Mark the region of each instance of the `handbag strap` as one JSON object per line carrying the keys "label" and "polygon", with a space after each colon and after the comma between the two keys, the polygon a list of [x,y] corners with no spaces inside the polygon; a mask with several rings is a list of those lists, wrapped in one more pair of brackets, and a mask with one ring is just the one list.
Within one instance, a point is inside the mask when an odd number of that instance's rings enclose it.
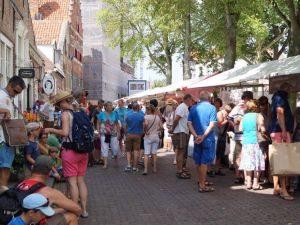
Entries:
{"label": "handbag strap", "polygon": [[156,120],[156,114],[155,117],[150,127],[146,129],[148,130],[145,132],[146,133],[151,129],[154,124]]}

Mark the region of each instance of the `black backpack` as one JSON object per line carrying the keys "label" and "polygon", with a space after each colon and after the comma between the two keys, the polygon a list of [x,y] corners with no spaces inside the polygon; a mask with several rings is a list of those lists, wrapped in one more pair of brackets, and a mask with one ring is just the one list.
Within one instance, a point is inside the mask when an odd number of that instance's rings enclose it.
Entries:
{"label": "black backpack", "polygon": [[17,184],[9,189],[0,194],[0,225],[7,225],[14,217],[19,216],[22,212],[22,203],[24,198],[29,195],[36,192],[41,188],[45,186],[42,182],[38,182],[34,184],[30,187],[27,186],[29,185],[25,182],[20,182],[22,183]]}
{"label": "black backpack", "polygon": [[94,149],[94,128],[87,114],[82,110],[74,112],[75,111],[69,110],[72,114],[73,115],[72,132],[72,141],[70,142],[63,142],[62,147],[66,148],[67,149],[71,149],[78,153],[88,153],[93,151]]}

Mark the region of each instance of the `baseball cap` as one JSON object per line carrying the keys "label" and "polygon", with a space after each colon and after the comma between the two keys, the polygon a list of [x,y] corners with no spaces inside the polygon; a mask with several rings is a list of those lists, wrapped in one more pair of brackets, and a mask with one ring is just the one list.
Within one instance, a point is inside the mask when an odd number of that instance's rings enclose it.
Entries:
{"label": "baseball cap", "polygon": [[22,207],[26,209],[34,209],[39,210],[45,215],[49,217],[54,215],[55,213],[53,209],[49,205],[49,201],[42,195],[38,193],[33,193],[35,194],[31,194],[24,198],[23,201]]}
{"label": "baseball cap", "polygon": [[41,124],[37,122],[31,122],[27,124],[26,127],[27,131],[29,132],[40,128],[41,126]]}
{"label": "baseball cap", "polygon": [[47,174],[51,171],[52,167],[52,160],[50,156],[42,155],[40,155],[35,161],[34,167],[33,168],[33,172],[39,172],[43,174]]}

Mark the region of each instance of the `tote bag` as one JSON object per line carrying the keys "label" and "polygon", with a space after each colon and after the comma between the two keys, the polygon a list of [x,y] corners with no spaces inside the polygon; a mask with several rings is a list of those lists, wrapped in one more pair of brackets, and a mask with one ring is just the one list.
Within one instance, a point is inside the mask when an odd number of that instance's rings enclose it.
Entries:
{"label": "tote bag", "polygon": [[273,143],[273,144],[269,146],[269,153],[270,167],[272,175],[300,175],[300,142],[296,142],[298,143]]}

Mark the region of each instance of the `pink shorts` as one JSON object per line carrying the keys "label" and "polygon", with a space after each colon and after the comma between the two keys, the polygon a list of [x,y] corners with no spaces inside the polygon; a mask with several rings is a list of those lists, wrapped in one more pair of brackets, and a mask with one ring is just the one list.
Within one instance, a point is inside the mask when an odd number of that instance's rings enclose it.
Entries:
{"label": "pink shorts", "polygon": [[77,153],[72,150],[64,149],[61,154],[62,160],[63,171],[63,175],[66,177],[81,176],[85,176],[86,171],[88,163],[88,153],[83,153],[85,154],[79,153]]}
{"label": "pink shorts", "polygon": [[272,140],[272,142],[277,143],[281,143],[285,142],[287,143],[291,143],[291,133],[287,132],[287,140],[285,141],[283,141],[282,134],[281,132],[276,132],[278,133],[271,133],[270,136]]}

